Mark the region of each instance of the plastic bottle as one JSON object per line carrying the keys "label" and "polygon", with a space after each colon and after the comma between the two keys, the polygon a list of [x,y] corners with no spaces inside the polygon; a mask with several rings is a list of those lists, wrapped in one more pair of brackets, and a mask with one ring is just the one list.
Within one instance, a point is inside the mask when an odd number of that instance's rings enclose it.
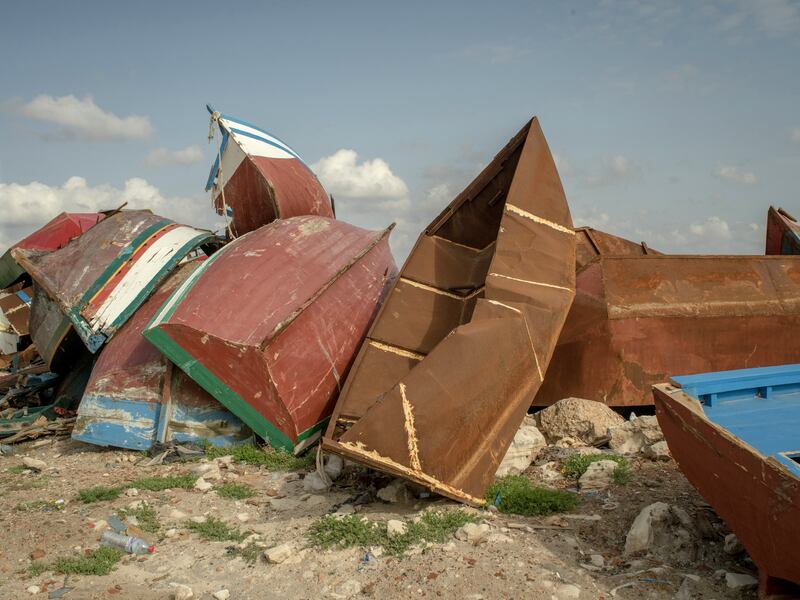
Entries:
{"label": "plastic bottle", "polygon": [[103,532],[100,544],[106,546],[116,548],[130,554],[146,554],[155,552],[155,546],[148,544],[146,541],[134,536],[129,536],[110,531]]}

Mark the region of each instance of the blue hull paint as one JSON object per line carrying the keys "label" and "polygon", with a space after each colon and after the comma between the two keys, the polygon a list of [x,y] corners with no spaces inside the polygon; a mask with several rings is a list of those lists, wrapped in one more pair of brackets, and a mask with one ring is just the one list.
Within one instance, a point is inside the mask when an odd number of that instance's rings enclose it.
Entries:
{"label": "blue hull paint", "polygon": [[162,436],[165,442],[173,441],[181,443],[188,442],[199,444],[207,442],[217,446],[228,446],[252,440],[252,433],[239,419],[229,412],[215,408],[209,408],[171,404],[172,416],[164,428],[161,402],[148,402],[127,400],[87,394],[81,401],[72,438],[81,441],[101,446],[110,446],[135,450],[148,450]]}
{"label": "blue hull paint", "polygon": [[672,378],[674,383],[681,387],[685,393],[699,401],[707,418],[732,434],[765,456],[772,457],[795,476],[800,476],[800,417],[800,364],[706,373]]}

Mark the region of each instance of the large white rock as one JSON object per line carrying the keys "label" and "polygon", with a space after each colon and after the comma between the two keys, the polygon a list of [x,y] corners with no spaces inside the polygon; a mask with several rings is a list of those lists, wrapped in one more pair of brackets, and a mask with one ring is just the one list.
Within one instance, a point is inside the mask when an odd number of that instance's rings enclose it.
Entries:
{"label": "large white rock", "polygon": [[482,541],[488,538],[491,528],[488,524],[467,523],[457,530],[454,535],[457,539],[471,543],[476,545]]}
{"label": "large white rock", "polygon": [[536,414],[536,418],[540,430],[549,442],[553,443],[564,438],[572,438],[578,440],[587,445],[592,445],[607,437],[609,428],[620,426],[624,423],[624,419],[607,406],[599,402],[577,398],[565,398]]}
{"label": "large white rock", "polygon": [[502,476],[510,474],[519,474],[526,470],[536,458],[541,450],[548,444],[536,425],[535,419],[531,416],[526,416],[516,434],[503,460],[496,471],[496,476]]}
{"label": "large white rock", "polygon": [[642,509],[634,521],[627,535],[624,552],[625,556],[645,552],[659,557],[667,561],[680,564],[688,563],[695,559],[696,551],[696,533],[690,517],[683,509],[663,502],[656,502]]}
{"label": "large white rock", "polygon": [[655,416],[642,416],[625,422],[611,430],[610,435],[609,447],[617,452],[625,454],[633,454],[638,453],[647,447],[665,440]]}
{"label": "large white rock", "polygon": [[728,588],[739,590],[746,588],[755,587],[758,583],[757,579],[747,574],[728,572],[725,575],[726,584]]}
{"label": "large white rock", "polygon": [[407,530],[407,526],[405,522],[398,520],[392,519],[387,521],[387,534],[389,538],[392,538],[404,535]]}
{"label": "large white rock", "polygon": [[294,554],[294,547],[292,543],[288,542],[266,550],[265,550],[264,555],[268,563],[273,564],[278,564],[282,563]]}
{"label": "large white rock", "polygon": [[614,472],[618,466],[616,462],[612,460],[601,460],[590,464],[585,472],[579,479],[579,486],[581,491],[593,491],[607,488],[613,481]]}
{"label": "large white rock", "polygon": [[377,492],[377,497],[385,502],[394,503],[402,501],[406,501],[411,499],[411,495],[407,488],[405,480],[399,478],[394,480],[389,484]]}
{"label": "large white rock", "polygon": [[329,487],[328,483],[323,478],[316,470],[314,472],[307,474],[303,480],[303,489],[308,492],[313,493],[327,491]]}
{"label": "large white rock", "polygon": [[173,589],[172,596],[173,600],[189,600],[195,597],[192,588],[186,585],[177,583],[171,583],[169,584]]}
{"label": "large white rock", "polygon": [[33,469],[40,471],[45,469],[47,466],[45,462],[41,460],[27,456],[22,458],[23,465],[28,468]]}
{"label": "large white rock", "polygon": [[668,442],[662,440],[646,447],[642,450],[645,456],[653,460],[669,460],[671,457],[667,443]]}

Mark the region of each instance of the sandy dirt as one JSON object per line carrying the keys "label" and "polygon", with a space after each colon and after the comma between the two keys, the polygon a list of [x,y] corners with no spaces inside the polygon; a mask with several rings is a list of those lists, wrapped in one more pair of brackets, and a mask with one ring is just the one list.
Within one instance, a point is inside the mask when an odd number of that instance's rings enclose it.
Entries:
{"label": "sandy dirt", "polygon": [[[658,462],[641,459],[632,460],[630,483],[583,496],[579,508],[566,515],[531,518],[480,511],[495,535],[479,546],[457,540],[415,548],[404,558],[368,555],[365,548],[323,551],[310,547],[306,535],[310,525],[334,507],[388,481],[351,468],[327,493],[311,494],[303,490],[302,473],[277,473],[241,464],[222,470],[224,480],[245,483],[257,490],[256,497],[241,501],[220,498],[215,491],[173,489],[160,492],[139,491],[137,496],[122,495],[115,500],[84,504],[76,499],[78,490],[98,485],[115,485],[141,477],[186,473],[198,463],[177,463],[144,468],[142,454],[97,448],[64,438],[17,445],[15,455],[0,457],[0,598],[45,598],[64,587],[73,588],[62,597],[71,600],[95,598],[172,598],[178,583],[190,586],[195,598],[212,598],[212,594],[227,588],[231,599],[400,597],[577,599],[692,598],[755,598],[754,590],[730,590],[721,571],[756,574],[746,555],[731,557],[721,550],[726,529],[670,460]],[[156,553],[145,557],[125,557],[114,571],[104,576],[64,576],[52,572],[30,575],[31,555],[43,562],[97,548],[101,532],[93,524],[142,499],[157,509],[162,529],[155,537]],[[693,518],[698,534],[696,558],[691,564],[676,564],[651,556],[623,557],[626,534],[640,509],[657,500],[680,506]],[[189,519],[212,515],[243,530],[259,533],[265,548],[294,541],[293,554],[282,564],[268,564],[262,556],[253,564],[233,552],[234,542],[205,542],[184,526]],[[374,500],[351,507],[371,520],[409,519],[432,506],[454,511],[459,505],[440,498],[410,498],[395,504]],[[47,466],[40,472],[19,472],[23,455],[43,460]],[[567,480],[547,485],[570,488],[575,482]],[[592,565],[591,555],[602,555],[602,566]],[[34,501],[64,502],[29,508]],[[536,467],[525,473],[534,479]]]}

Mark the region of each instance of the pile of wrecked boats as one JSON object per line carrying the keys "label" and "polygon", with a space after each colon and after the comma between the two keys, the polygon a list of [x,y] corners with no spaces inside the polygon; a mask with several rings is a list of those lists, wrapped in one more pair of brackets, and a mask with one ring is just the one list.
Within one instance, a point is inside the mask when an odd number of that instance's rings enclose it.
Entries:
{"label": "pile of wrecked boats", "polygon": [[141,210],[116,209],[90,214],[61,214],[7,251],[0,262],[0,439],[13,442],[71,429],[73,438],[93,444],[141,450],[173,442],[230,445],[256,438],[295,454],[314,446],[413,481],[458,501],[479,505],[526,412],[574,395],[616,407],[654,404],[672,453],[685,473],[743,541],[761,571],[762,592],[800,585],[800,555],[792,542],[800,535],[800,445],[796,438],[800,401],[800,270],[800,225],[785,210],[769,208],[765,256],[675,256],[588,227],[574,228],[560,179],[537,118],[531,119],[422,233],[399,272],[388,245],[391,228],[372,232],[335,219],[334,202],[305,162],[286,143],[259,127],[209,109],[218,144],[207,187],[226,226],[221,236]]}

